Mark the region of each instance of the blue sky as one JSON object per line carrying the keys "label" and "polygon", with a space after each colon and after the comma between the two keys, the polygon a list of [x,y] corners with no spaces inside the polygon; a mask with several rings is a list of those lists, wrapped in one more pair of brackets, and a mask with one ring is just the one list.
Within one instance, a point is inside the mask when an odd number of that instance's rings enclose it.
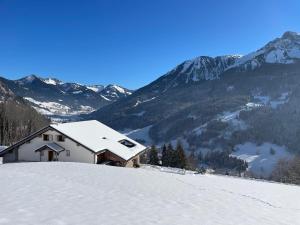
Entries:
{"label": "blue sky", "polygon": [[87,84],[97,83],[102,84],[117,83],[129,88],[138,88],[154,80],[183,61],[201,55],[245,54],[258,48],[288,30],[300,32],[300,0],[294,0],[154,0],[51,0],[47,1],[37,0],[0,0],[0,74],[11,79],[16,79],[29,74],[36,74],[42,76],[53,76],[65,81],[72,81]]}

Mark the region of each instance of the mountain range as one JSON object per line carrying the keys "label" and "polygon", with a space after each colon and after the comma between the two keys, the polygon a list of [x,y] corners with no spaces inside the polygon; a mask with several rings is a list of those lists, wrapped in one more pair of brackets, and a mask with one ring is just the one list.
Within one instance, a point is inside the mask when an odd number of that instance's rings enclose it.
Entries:
{"label": "mountain range", "polygon": [[54,78],[42,78],[35,75],[31,75],[17,80],[9,80],[1,77],[0,80],[11,92],[18,96],[20,96],[27,100],[37,111],[55,120],[64,118],[68,120],[71,116],[75,116],[82,114],[89,113],[113,102],[129,95],[133,92],[118,85],[84,85],[76,83],[66,83]]}
{"label": "mountain range", "polygon": [[[291,75],[287,77],[288,73],[298,73],[300,57],[300,34],[292,32],[286,32],[283,36],[270,42],[262,48],[245,56],[237,55],[218,56],[214,58],[206,56],[202,56],[182,63],[169,72],[148,85],[137,90],[130,96],[124,99],[92,113],[87,117],[99,119],[120,130],[125,129],[140,129],[151,125],[154,132],[155,127],[165,123],[173,132],[172,123],[176,126],[181,123],[187,127],[188,121],[192,121],[193,126],[197,126],[196,120],[201,124],[216,116],[216,114],[226,111],[232,111],[241,106],[246,104],[250,101],[261,103],[262,95],[270,95],[269,98],[279,96],[284,93],[291,94],[289,89],[284,89],[283,83],[277,83],[283,78],[290,78],[295,77]],[[177,138],[176,134],[164,135],[155,135],[156,132],[151,133],[154,140],[167,140],[171,138]],[[212,109],[216,107],[213,102],[224,101],[225,106],[220,109]],[[169,133],[165,125],[163,129],[157,129],[161,133]],[[210,110],[214,110],[207,115],[202,114],[206,111]],[[270,86],[274,84],[281,86],[276,89]],[[184,118],[179,114],[185,114]],[[180,130],[185,129],[183,126]],[[181,120],[188,120],[184,122]]]}
{"label": "mountain range", "polygon": [[[121,100],[100,109],[85,116],[85,119],[97,119],[116,129],[125,133],[131,137],[147,144],[175,143],[179,138],[189,151],[204,152],[219,150],[231,153],[235,151],[246,152],[249,160],[261,159],[255,152],[250,154],[247,146],[257,147],[263,144],[281,149],[277,152],[286,152],[281,150],[286,149],[287,154],[298,152],[300,144],[296,135],[300,130],[296,124],[300,124],[300,107],[298,101],[300,94],[300,33],[286,32],[280,37],[273,40],[258,50],[243,56],[236,54],[216,57],[202,56],[184,62],[148,85],[137,90],[131,95]],[[256,171],[267,174],[268,168],[261,168],[260,163]],[[279,157],[280,153],[275,157]]]}
{"label": "mountain range", "polygon": [[[185,61],[151,83],[133,92],[125,88],[115,85],[82,85],[75,83],[66,83],[54,78],[41,78],[33,75],[17,80],[0,79],[3,84],[13,93],[24,98],[38,111],[53,118],[65,116],[76,115],[75,119],[96,119],[114,128],[143,143],[160,145],[169,142],[173,143],[179,139],[188,151],[206,153],[210,151],[224,151],[247,160],[254,170],[260,176],[267,176],[280,158],[289,157],[300,152],[300,126],[300,106],[299,102],[300,92],[300,34],[295,32],[286,32],[282,36],[271,41],[259,49],[244,56],[237,54],[216,57],[202,56]],[[275,148],[277,153],[273,154]],[[269,163],[265,163],[266,158]]]}

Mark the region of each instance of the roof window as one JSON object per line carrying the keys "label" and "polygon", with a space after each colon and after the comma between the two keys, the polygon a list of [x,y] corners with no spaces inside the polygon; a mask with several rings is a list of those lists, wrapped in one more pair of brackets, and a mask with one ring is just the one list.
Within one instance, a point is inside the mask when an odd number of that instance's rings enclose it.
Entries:
{"label": "roof window", "polygon": [[124,139],[122,140],[121,140],[118,142],[125,146],[129,148],[131,148],[135,146],[136,145],[128,140]]}

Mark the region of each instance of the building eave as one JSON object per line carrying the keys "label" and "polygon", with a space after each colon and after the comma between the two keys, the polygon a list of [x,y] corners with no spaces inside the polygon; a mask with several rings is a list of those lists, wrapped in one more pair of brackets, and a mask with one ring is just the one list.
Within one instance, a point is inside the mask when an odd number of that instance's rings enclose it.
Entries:
{"label": "building eave", "polygon": [[131,160],[137,156],[141,154],[142,154],[150,148],[148,147],[146,147],[146,148],[142,150],[130,158],[126,160],[127,162]]}

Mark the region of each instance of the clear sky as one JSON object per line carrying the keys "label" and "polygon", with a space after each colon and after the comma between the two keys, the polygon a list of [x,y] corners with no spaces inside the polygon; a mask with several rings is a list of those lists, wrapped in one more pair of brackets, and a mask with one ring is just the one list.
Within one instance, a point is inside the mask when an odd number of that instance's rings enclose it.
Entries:
{"label": "clear sky", "polygon": [[258,48],[288,30],[300,32],[300,0],[157,0],[8,0],[0,0],[0,74],[5,77],[14,79],[31,74],[36,74],[44,77],[53,76],[65,81],[72,81],[87,84],[104,84],[115,83],[130,88],[138,88],[154,80],[185,60],[202,55],[216,56],[226,54],[245,54]]}

